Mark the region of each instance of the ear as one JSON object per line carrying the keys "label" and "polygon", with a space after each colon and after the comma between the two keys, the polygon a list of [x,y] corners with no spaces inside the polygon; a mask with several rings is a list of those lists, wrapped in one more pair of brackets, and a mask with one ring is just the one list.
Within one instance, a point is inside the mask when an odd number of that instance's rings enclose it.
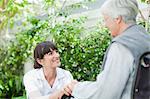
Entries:
{"label": "ear", "polygon": [[120,16],[115,19],[117,24],[120,24],[122,20],[122,16]]}
{"label": "ear", "polygon": [[38,63],[38,64],[42,65],[43,64],[42,59],[37,58],[36,60]]}

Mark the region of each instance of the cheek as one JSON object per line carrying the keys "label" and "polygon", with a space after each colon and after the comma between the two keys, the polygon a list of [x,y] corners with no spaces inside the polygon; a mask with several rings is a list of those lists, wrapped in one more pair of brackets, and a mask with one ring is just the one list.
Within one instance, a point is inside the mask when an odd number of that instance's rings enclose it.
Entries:
{"label": "cheek", "polygon": [[112,36],[114,37],[118,35],[118,30],[119,32],[118,27],[115,27],[118,25],[114,25],[112,28],[111,33]]}
{"label": "cheek", "polygon": [[104,24],[103,25],[108,28],[109,28],[109,23],[108,22],[104,22]]}
{"label": "cheek", "polygon": [[48,57],[50,58],[47,58],[47,61],[46,59],[47,63],[52,63],[52,58]]}
{"label": "cheek", "polygon": [[105,22],[105,27],[106,27],[110,30],[111,30],[114,24],[113,23],[111,20]]}

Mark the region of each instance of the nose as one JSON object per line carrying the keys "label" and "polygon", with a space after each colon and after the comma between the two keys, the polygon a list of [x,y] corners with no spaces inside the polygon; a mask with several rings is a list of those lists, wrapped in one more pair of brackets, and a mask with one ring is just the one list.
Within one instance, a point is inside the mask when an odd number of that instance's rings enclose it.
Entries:
{"label": "nose", "polygon": [[104,27],[106,28],[106,24],[105,22],[102,22],[99,27],[101,28],[105,28]]}
{"label": "nose", "polygon": [[99,21],[99,27],[102,28],[106,28],[107,27],[106,22],[104,19],[105,18],[101,18]]}
{"label": "nose", "polygon": [[58,52],[56,51],[54,51],[54,55],[55,57],[59,57],[60,56]]}

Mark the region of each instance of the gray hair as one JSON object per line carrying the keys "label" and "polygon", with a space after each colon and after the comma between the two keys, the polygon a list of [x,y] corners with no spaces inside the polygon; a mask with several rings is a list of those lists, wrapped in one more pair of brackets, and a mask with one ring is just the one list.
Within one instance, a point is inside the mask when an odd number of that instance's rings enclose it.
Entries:
{"label": "gray hair", "polygon": [[138,11],[138,4],[136,0],[106,0],[102,6],[101,9],[102,14],[105,14],[113,18],[118,18],[116,17],[122,16],[124,22],[128,24],[131,23],[135,23],[136,21],[136,17],[138,13],[139,9]]}

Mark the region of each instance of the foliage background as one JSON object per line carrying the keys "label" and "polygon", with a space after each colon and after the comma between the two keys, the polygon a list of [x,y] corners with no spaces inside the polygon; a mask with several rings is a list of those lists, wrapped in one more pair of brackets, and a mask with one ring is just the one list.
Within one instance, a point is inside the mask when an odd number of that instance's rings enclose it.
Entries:
{"label": "foliage background", "polygon": [[[0,17],[3,17],[3,21],[1,21],[0,26],[1,30],[11,28],[16,28],[19,30],[14,35],[14,39],[9,41],[7,46],[1,46],[0,49],[0,79],[1,77],[0,84],[0,98],[4,98],[23,99],[25,98],[25,92],[24,87],[22,81],[24,73],[24,64],[28,59],[32,60],[32,56],[33,50],[37,43],[43,41],[47,40],[51,40],[55,42],[59,49],[62,64],[61,67],[70,71],[74,77],[76,79],[80,81],[87,80],[95,80],[97,75],[101,70],[100,66],[106,49],[110,41],[110,37],[107,29],[102,26],[101,24],[97,24],[92,30],[88,30],[84,27],[83,23],[87,21],[87,17],[71,18],[70,15],[71,10],[80,7],[84,6],[88,2],[92,2],[92,0],[84,0],[82,2],[65,7],[64,8],[65,2],[61,4],[55,0],[44,0],[44,6],[42,10],[47,14],[47,18],[39,18],[36,12],[30,12],[30,8],[34,6],[25,0],[20,3],[18,3],[13,0],[2,0],[0,3],[0,13],[1,11]],[[15,23],[16,21],[21,20],[22,16],[24,20],[20,26],[16,26]],[[138,22],[143,25],[148,22]],[[22,13],[27,13],[24,17]],[[85,36],[82,35],[88,33],[86,34],[90,34]],[[39,6],[38,4],[35,8]]]}
{"label": "foliage background", "polygon": [[[7,46],[0,48],[0,53],[2,57],[0,59],[0,73],[1,77],[0,84],[0,98],[12,98],[22,96],[24,96],[19,98],[25,98],[25,92],[24,87],[22,81],[24,73],[24,64],[28,59],[32,59],[32,53],[34,48],[37,43],[46,40],[53,40],[57,44],[61,58],[62,65],[61,67],[65,69],[70,70],[74,77],[79,80],[95,80],[97,74],[100,70],[100,66],[104,51],[107,46],[110,39],[107,32],[107,29],[103,27],[99,29],[100,24],[96,26],[93,30],[87,31],[83,26],[84,22],[88,19],[85,17],[76,18],[72,18],[68,15],[72,8],[76,8],[80,7],[90,1],[86,1],[71,5],[66,7],[65,10],[62,10],[63,6],[58,6],[59,4],[53,0],[45,0],[45,4],[44,9],[48,16],[48,17],[40,19],[35,13],[28,12],[26,8],[32,6],[24,0],[19,4],[10,0],[5,7],[4,14],[0,16],[8,16],[4,20],[0,25],[1,29],[8,28],[13,28],[14,26],[20,30],[14,34],[14,38],[9,42]],[[20,11],[24,11],[29,14],[24,17],[25,21],[22,22],[21,26],[16,27],[15,22],[22,17],[23,12]],[[82,35],[84,32],[92,34],[84,37]],[[54,8],[54,12],[47,12],[49,8]],[[60,17],[62,20],[57,21]],[[11,11],[13,13],[8,13]]]}

